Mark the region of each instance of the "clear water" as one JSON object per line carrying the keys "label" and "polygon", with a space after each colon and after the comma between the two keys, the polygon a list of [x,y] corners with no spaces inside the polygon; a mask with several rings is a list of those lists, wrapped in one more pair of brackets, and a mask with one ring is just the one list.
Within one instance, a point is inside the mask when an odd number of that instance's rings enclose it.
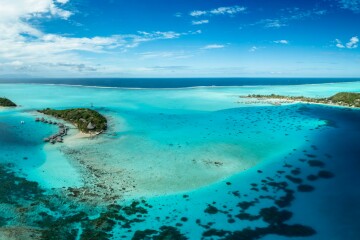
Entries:
{"label": "clear water", "polygon": [[[357,220],[359,216],[360,191],[355,185],[360,182],[358,173],[360,169],[359,161],[360,111],[341,108],[299,104],[279,106],[251,105],[239,102],[239,95],[273,93],[291,95],[318,96],[329,96],[340,91],[360,91],[360,82],[328,84],[267,86],[176,89],[132,89],[23,84],[0,84],[0,96],[5,96],[20,104],[19,109],[0,109],[0,162],[25,179],[38,182],[40,187],[47,191],[45,196],[35,196],[42,203],[41,207],[27,208],[20,221],[11,204],[1,204],[0,210],[7,219],[1,226],[45,227],[38,223],[39,213],[45,209],[54,217],[65,216],[84,211],[94,219],[99,219],[99,213],[108,211],[110,204],[114,202],[123,206],[131,204],[135,200],[143,200],[148,213],[128,215],[129,219],[145,220],[130,223],[130,228],[120,221],[113,228],[112,239],[131,239],[137,230],[153,229],[160,231],[161,226],[171,226],[190,239],[238,239],[233,233],[248,227],[252,229],[269,227],[268,223],[261,218],[252,221],[239,219],[240,208],[237,203],[245,201],[255,201],[254,205],[243,212],[257,216],[261,209],[274,206],[292,212],[291,218],[286,220],[285,224],[300,224],[311,228],[317,233],[303,239],[355,239],[359,236]],[[57,108],[88,107],[92,106],[109,118],[110,125],[107,133],[93,139],[78,139],[71,137],[62,145],[49,146],[43,144],[42,139],[57,130],[53,126],[35,123],[36,109],[48,107]],[[276,205],[275,200],[285,194],[283,190],[265,184],[262,180],[270,182],[287,182],[286,191],[294,191],[291,200],[283,208]],[[80,221],[62,226],[61,231],[76,229],[77,238],[81,238],[81,233],[89,229],[88,220]],[[287,175],[302,179],[302,183],[315,187],[311,192],[297,192],[297,184],[288,179]],[[321,178],[313,181],[307,180],[307,175],[316,175],[321,170],[331,172],[335,176],[329,179]],[[68,186],[90,194],[69,198]],[[265,239],[286,239],[290,237],[267,233],[260,236]],[[216,214],[205,213],[209,204],[219,210]],[[309,160],[319,160],[324,166],[309,166]],[[34,197],[22,203],[24,207],[35,202]]]}

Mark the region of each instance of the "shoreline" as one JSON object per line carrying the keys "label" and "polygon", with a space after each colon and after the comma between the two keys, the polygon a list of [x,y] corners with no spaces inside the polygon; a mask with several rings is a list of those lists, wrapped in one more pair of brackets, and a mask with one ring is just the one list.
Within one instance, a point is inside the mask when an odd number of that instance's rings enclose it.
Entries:
{"label": "shoreline", "polygon": [[[349,109],[360,110],[360,106],[358,106],[347,104],[343,104],[339,103],[339,104],[333,102],[329,103],[323,102],[316,102],[316,100],[321,101],[331,101],[329,98],[325,99],[321,99],[321,98],[313,100],[310,98],[306,99],[305,97],[299,97],[285,96],[281,98],[279,97],[271,97],[271,95],[266,95],[258,97],[257,96],[253,96],[247,95],[249,96],[240,96],[240,98],[247,99],[256,99],[256,101],[245,101],[241,102],[239,101],[236,103],[245,104],[250,104],[248,105],[254,104],[258,104],[262,103],[271,105],[276,106],[280,106],[284,104],[295,104],[299,103],[304,104],[312,104],[326,106],[344,108]],[[296,98],[305,98],[305,100],[297,99],[293,99]]]}
{"label": "shoreline", "polygon": [[354,107],[344,106],[333,104],[318,103],[312,102],[300,101],[282,102],[281,105],[278,105],[268,102],[267,103],[265,99],[264,101],[252,102],[241,102],[239,101],[235,103],[237,103],[247,105],[252,105],[263,104],[267,106],[269,105],[272,106],[282,106],[286,105],[303,104],[308,104],[319,105],[323,106],[341,108],[355,110],[360,110],[360,107]]}

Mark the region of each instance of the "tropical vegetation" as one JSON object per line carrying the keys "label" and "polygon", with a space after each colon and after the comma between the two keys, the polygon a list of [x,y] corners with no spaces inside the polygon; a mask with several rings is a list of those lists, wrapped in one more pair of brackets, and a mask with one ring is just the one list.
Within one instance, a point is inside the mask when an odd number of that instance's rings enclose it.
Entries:
{"label": "tropical vegetation", "polygon": [[97,132],[97,133],[105,131],[107,128],[107,119],[102,115],[96,111],[91,109],[85,108],[68,109],[62,110],[58,110],[47,108],[38,112],[68,121],[75,125],[81,132],[90,133]]}
{"label": "tropical vegetation", "polygon": [[0,106],[3,107],[16,107],[17,105],[13,102],[10,100],[6,98],[1,98],[0,96]]}

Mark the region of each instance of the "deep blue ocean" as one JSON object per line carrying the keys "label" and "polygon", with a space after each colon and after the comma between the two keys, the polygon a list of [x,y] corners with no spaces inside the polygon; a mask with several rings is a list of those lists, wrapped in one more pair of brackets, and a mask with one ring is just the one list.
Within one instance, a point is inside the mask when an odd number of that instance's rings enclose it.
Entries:
{"label": "deep blue ocean", "polygon": [[31,78],[27,79],[0,79],[0,83],[29,83],[52,84],[80,85],[87,86],[119,87],[128,88],[178,88],[204,86],[245,86],[268,85],[288,85],[311,84],[345,82],[360,81],[360,78]]}

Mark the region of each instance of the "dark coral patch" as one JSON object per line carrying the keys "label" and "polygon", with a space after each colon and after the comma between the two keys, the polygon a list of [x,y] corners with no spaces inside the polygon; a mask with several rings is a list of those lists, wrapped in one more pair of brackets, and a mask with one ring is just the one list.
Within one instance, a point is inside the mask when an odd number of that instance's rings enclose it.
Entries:
{"label": "dark coral patch", "polygon": [[[136,231],[132,239],[133,240],[153,239],[161,240],[162,239],[181,240],[185,240],[189,238],[185,237],[177,228],[169,226],[162,226],[159,231],[154,230]],[[97,239],[95,238],[88,238],[91,239]]]}
{"label": "dark coral patch", "polygon": [[254,201],[244,201],[239,203],[238,202],[237,206],[244,210],[246,210],[250,207],[255,205],[256,202]]}
{"label": "dark coral patch", "polygon": [[299,185],[298,187],[298,191],[301,192],[310,192],[314,190],[315,188],[313,186],[304,184],[303,185]]}
{"label": "dark coral patch", "polygon": [[324,167],[325,165],[325,163],[321,161],[317,160],[309,160],[308,163],[311,167]]}
{"label": "dark coral patch", "polygon": [[290,172],[294,175],[299,175],[301,173],[300,169],[295,169]]}
{"label": "dark coral patch", "polygon": [[286,194],[278,199],[276,201],[275,199],[275,204],[279,207],[283,208],[289,206],[294,199],[295,199],[294,195],[294,191],[289,189],[286,189],[285,192]]}
{"label": "dark coral patch", "polygon": [[318,176],[311,174],[312,175],[308,175],[307,178],[309,181],[314,181],[318,179]]}
{"label": "dark coral patch", "polygon": [[212,214],[216,214],[220,211],[214,206],[209,204],[208,206],[204,211],[205,213]]}
{"label": "dark coral patch", "polygon": [[332,178],[335,176],[332,172],[321,170],[323,171],[319,171],[318,176],[318,177],[327,179]]}
{"label": "dark coral patch", "polygon": [[290,181],[296,184],[301,184],[302,183],[302,179],[301,178],[297,178],[290,175],[286,175],[285,177]]}
{"label": "dark coral patch", "polygon": [[243,212],[235,216],[241,220],[245,220],[252,221],[258,220],[260,217],[261,216],[253,215],[252,215],[248,213]]}

